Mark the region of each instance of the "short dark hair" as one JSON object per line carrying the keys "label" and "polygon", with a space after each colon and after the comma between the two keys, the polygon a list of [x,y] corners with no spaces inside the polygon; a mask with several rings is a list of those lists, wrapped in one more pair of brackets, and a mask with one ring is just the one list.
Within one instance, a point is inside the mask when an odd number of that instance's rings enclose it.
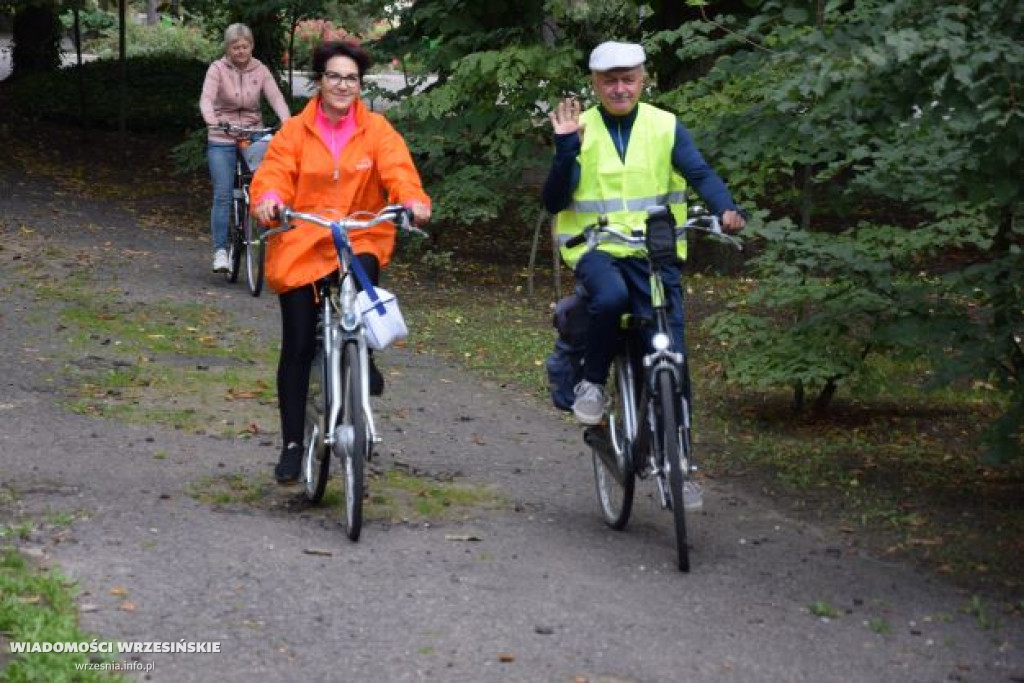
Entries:
{"label": "short dark hair", "polygon": [[314,49],[312,61],[312,68],[314,79],[318,81],[322,78],[327,62],[335,56],[344,56],[350,58],[356,63],[361,81],[371,64],[371,60],[368,54],[359,46],[351,42],[342,40],[325,41]]}

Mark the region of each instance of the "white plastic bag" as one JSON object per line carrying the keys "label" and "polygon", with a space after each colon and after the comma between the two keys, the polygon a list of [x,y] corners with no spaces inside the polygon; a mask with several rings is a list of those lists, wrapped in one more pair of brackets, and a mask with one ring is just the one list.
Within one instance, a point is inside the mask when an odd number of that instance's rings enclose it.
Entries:
{"label": "white plastic bag", "polygon": [[379,303],[384,305],[384,314],[380,313],[377,308],[377,304],[371,300],[365,291],[361,291],[357,294],[356,307],[363,320],[366,340],[370,348],[377,350],[384,349],[398,339],[405,339],[408,335],[408,330],[397,301],[396,295],[376,286],[375,291],[379,299]]}
{"label": "white plastic bag", "polygon": [[268,147],[273,134],[267,134],[253,141],[246,147],[242,151],[243,156],[250,171],[254,173],[260,164]]}

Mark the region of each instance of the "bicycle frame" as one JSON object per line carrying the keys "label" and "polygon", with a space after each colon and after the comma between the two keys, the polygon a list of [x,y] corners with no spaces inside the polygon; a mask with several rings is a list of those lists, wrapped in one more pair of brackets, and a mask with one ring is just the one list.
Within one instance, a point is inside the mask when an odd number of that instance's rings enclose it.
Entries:
{"label": "bicycle frame", "polygon": [[[716,218],[701,214],[675,230],[675,239],[665,245],[670,235],[661,232],[675,227],[660,215],[666,209],[654,206],[649,212],[648,230],[654,224],[659,231],[649,243],[643,231],[625,231],[610,227],[604,217],[565,242],[569,249],[586,241],[590,250],[607,241],[646,249],[652,316],[622,315],[623,345],[614,359],[614,382],[609,394],[613,405],[606,411],[607,423],[589,426],[584,430],[584,441],[591,446],[598,497],[606,523],[617,531],[626,527],[632,508],[635,479],[656,475],[661,507],[673,511],[678,567],[685,572],[690,566],[686,527],[684,494],[693,466],[691,434],[691,411],[687,363],[682,339],[678,351],[672,349],[672,338],[665,284],[659,265],[668,262],[667,247],[684,238],[686,229],[698,229],[721,235],[721,228]],[[641,345],[640,332],[645,332]]]}
{"label": "bicycle frame", "polygon": [[[622,392],[624,433],[632,447],[626,454],[626,444],[618,443],[613,414],[609,431],[617,457],[634,457],[634,472],[642,479],[655,472],[661,472],[665,466],[664,445],[658,441],[659,430],[655,407],[658,398],[657,377],[662,372],[672,372],[674,385],[679,391],[683,432],[690,427],[690,407],[683,388],[685,384],[685,355],[671,350],[671,333],[662,278],[657,269],[652,267],[650,278],[651,302],[654,310],[652,344],[640,351],[639,339],[643,325],[630,325],[635,319],[632,314],[623,315],[623,348],[617,356],[615,369],[618,386],[627,389]],[[659,476],[658,481],[663,504],[668,500],[663,477]],[[638,384],[635,369],[638,365],[643,369],[640,396],[636,391]],[[643,454],[648,454],[647,468],[638,459]],[[683,450],[685,456],[689,455],[688,443]],[[688,461],[682,466],[690,467]],[[659,335],[664,342],[658,342]],[[646,423],[647,429],[640,429]]]}
{"label": "bicycle frame", "polygon": [[[339,267],[337,286],[330,282],[322,283],[318,289],[323,296],[318,329],[325,355],[329,360],[328,388],[330,399],[330,411],[326,427],[325,442],[333,448],[342,404],[338,399],[341,385],[341,353],[346,343],[357,342],[360,361],[359,389],[370,442],[379,443],[381,439],[377,432],[369,401],[368,350],[362,319],[356,305],[357,289],[350,263],[354,257],[347,230],[365,228],[406,215],[403,207],[390,205],[369,220],[344,219],[332,221],[316,215],[286,209],[282,211],[282,227],[264,231],[262,238],[290,229],[289,223],[293,219],[303,220],[332,231]],[[342,433],[340,446],[350,448],[355,435]],[[407,226],[411,230],[417,229]]]}
{"label": "bicycle frame", "polygon": [[339,285],[324,281],[319,289],[322,297],[322,302],[318,324],[318,337],[322,342],[325,355],[328,359],[330,376],[325,390],[329,392],[330,411],[326,427],[325,442],[332,449],[338,438],[346,453],[351,449],[354,437],[350,430],[338,430],[338,422],[343,405],[338,398],[341,392],[341,354],[344,344],[351,341],[357,343],[360,357],[360,392],[364,408],[363,412],[372,444],[382,441],[378,435],[369,402],[368,355],[362,320],[356,308],[356,289],[353,277],[349,270],[351,251],[348,247],[339,251]]}

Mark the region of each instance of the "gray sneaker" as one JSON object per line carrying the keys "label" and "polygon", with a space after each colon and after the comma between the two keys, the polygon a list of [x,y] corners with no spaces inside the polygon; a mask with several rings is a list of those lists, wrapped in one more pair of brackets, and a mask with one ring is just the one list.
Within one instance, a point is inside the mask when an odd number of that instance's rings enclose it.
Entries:
{"label": "gray sneaker", "polygon": [[575,387],[575,399],[572,407],[574,415],[579,422],[586,425],[596,425],[600,424],[604,415],[605,405],[605,399],[604,386],[583,380]]}
{"label": "gray sneaker", "polygon": [[698,511],[702,509],[703,503],[702,486],[691,480],[686,480],[683,485],[683,501],[684,509],[688,511]]}

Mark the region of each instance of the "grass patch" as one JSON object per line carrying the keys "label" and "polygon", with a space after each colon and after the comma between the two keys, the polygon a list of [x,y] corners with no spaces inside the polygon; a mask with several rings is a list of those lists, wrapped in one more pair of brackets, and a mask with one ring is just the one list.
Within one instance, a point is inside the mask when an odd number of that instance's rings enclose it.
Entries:
{"label": "grass patch", "polygon": [[819,618],[834,619],[840,615],[839,610],[827,602],[823,601],[816,601],[807,606],[811,614]]}
{"label": "grass patch", "polygon": [[[364,511],[366,519],[396,523],[415,523],[466,520],[474,511],[501,508],[505,503],[491,487],[436,480],[424,475],[415,475],[394,469],[368,477],[368,494]],[[328,492],[332,486],[341,486],[338,478],[329,482]],[[342,490],[337,490],[339,508],[343,501]]]}
{"label": "grass patch", "polygon": [[880,635],[884,635],[890,633],[892,629],[891,624],[886,620],[882,618],[871,618],[868,623],[868,627],[872,632]]}
{"label": "grass patch", "polygon": [[[96,637],[79,629],[74,601],[74,585],[56,569],[45,570],[33,564],[14,548],[0,549],[0,631],[7,640],[37,643],[91,643]],[[107,681],[124,679],[106,672],[78,671],[74,666],[97,661],[113,661],[104,654],[99,656],[86,653],[20,653],[12,656],[5,647],[0,650],[0,678],[11,681]]]}
{"label": "grass patch", "polygon": [[511,383],[537,394],[547,391],[547,380],[543,370],[545,357],[551,352],[553,330],[550,325],[550,312],[533,302],[503,296],[496,292],[493,301],[486,294],[472,298],[460,296],[438,296],[436,292],[431,295],[420,293],[415,296],[402,295],[403,307],[412,335],[409,343],[413,346],[461,363],[484,376],[502,383]]}
{"label": "grass patch", "polygon": [[[276,395],[272,383],[277,351],[257,345],[252,331],[223,324],[223,313],[213,306],[169,301],[142,303],[126,301],[118,288],[105,289],[91,276],[93,260],[87,252],[76,252],[50,247],[48,258],[41,260],[30,249],[18,268],[35,297],[60,302],[58,353],[63,363],[62,391],[67,409],[82,414],[128,422],[157,424],[196,433],[208,433],[229,438],[253,436],[276,424]],[[46,263],[60,262],[69,271],[59,280],[47,272]]]}
{"label": "grass patch", "polygon": [[273,485],[268,474],[236,472],[222,475],[203,477],[187,485],[186,490],[187,494],[203,503],[225,507],[239,505],[254,506],[266,499]]}
{"label": "grass patch", "polygon": [[[506,503],[491,487],[439,480],[424,473],[410,473],[393,469],[384,472],[372,471],[368,473],[367,494],[364,500],[364,520],[386,523],[436,523],[465,520],[480,510],[498,509]],[[308,506],[301,490],[295,487],[281,488],[272,482],[269,473],[236,472],[197,479],[186,487],[187,494],[203,503],[223,507],[304,508],[313,513],[334,519],[341,518],[344,504],[343,479],[336,473],[329,481],[322,500],[318,506]]]}

